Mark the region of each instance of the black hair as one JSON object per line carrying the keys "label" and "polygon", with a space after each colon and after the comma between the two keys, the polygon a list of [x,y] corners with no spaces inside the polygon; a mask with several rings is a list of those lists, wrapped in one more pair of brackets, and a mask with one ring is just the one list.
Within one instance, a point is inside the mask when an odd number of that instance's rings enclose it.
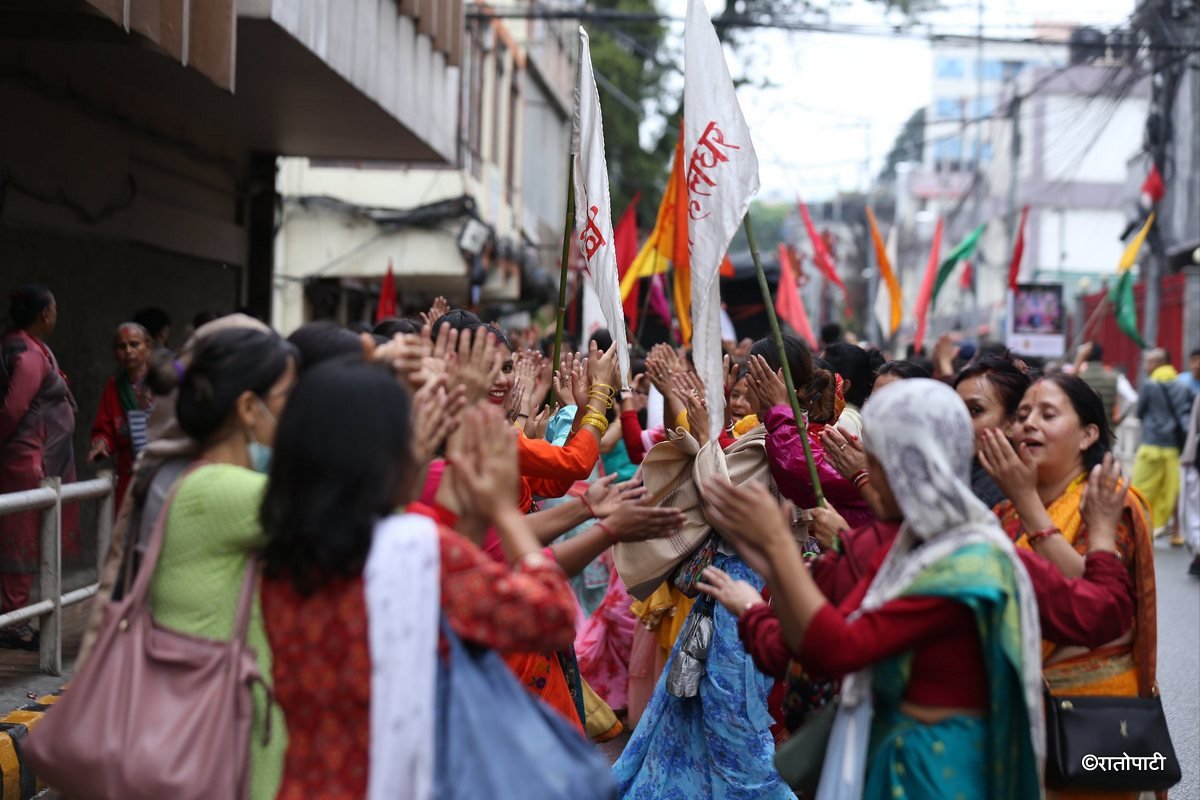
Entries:
{"label": "black hair", "polygon": [[1091,348],[1088,360],[1091,362],[1103,362],[1103,350],[1102,346],[1099,342],[1093,341],[1091,344]]}
{"label": "black hair", "polygon": [[362,357],[362,343],[358,335],[329,321],[322,320],[306,323],[291,334],[287,339],[299,352],[301,369],[306,370],[326,360],[348,357]]}
{"label": "black hair", "polygon": [[193,316],[192,323],[193,330],[197,329],[210,322],[220,318],[220,315],[211,311],[200,311]]}
{"label": "black hair", "polygon": [[928,379],[932,377],[930,371],[918,363],[908,360],[895,360],[883,364],[876,370],[876,377],[888,375],[895,375],[902,379],[908,379],[923,378]]}
{"label": "black hair", "polygon": [[263,398],[285,372],[288,364],[296,359],[295,348],[274,332],[249,329],[230,329],[214,334],[197,348],[180,384],[176,408],[178,422],[185,433],[198,442],[206,441],[223,427],[234,409],[237,399],[248,390]]}
{"label": "black hair", "polygon": [[888,362],[882,351],[876,348],[870,348],[867,352],[870,368],[873,375],[878,374],[878,371]]}
{"label": "black hair", "polygon": [[268,540],[264,553],[266,577],[290,580],[299,594],[309,596],[331,579],[356,577],[362,572],[371,544],[375,523],[392,512],[398,497],[412,479],[414,467],[411,445],[410,399],[407,391],[385,370],[364,362],[330,361],[304,374],[291,396],[276,433],[272,465],[259,517]]}
{"label": "black hair", "polygon": [[420,333],[421,327],[418,323],[412,320],[393,317],[388,317],[376,324],[372,332],[377,335],[385,337],[389,340],[398,334]]}
{"label": "black hair", "polygon": [[1200,357],[1200,348],[1194,350],[1189,354],[1189,358],[1196,358]]}
{"label": "black hair", "polygon": [[976,350],[973,358],[977,361],[990,357],[996,357],[1008,359],[1012,358],[1011,352],[1005,343],[996,341],[986,340],[980,342]]}
{"label": "black hair", "polygon": [[434,323],[432,331],[432,338],[436,341],[440,331],[447,327],[460,331],[468,330],[468,331],[483,327],[484,323],[481,318],[472,312],[461,309],[453,309],[441,317]]}
{"label": "black hair", "polygon": [[1032,385],[1045,381],[1053,382],[1067,397],[1080,421],[1082,427],[1093,425],[1097,426],[1099,433],[1096,441],[1083,455],[1084,466],[1088,471],[1102,462],[1105,455],[1111,452],[1114,440],[1114,434],[1100,395],[1088,384],[1077,376],[1064,373],[1053,373],[1040,377]]}
{"label": "black hair", "polygon": [[873,377],[869,355],[863,348],[844,342],[829,344],[824,353],[824,357],[836,373],[851,383],[845,397],[846,402],[854,406],[861,407],[871,393],[873,386]]}
{"label": "black hair", "polygon": [[481,326],[488,332],[494,335],[498,343],[504,347],[509,353],[513,352],[513,348],[507,336],[502,329],[493,324],[486,324]]}
{"label": "black hair", "polygon": [[38,283],[26,283],[13,292],[10,299],[9,317],[14,328],[22,330],[28,329],[43,311],[47,309],[53,301],[53,295],[46,285]]}
{"label": "black hair", "polygon": [[613,338],[610,332],[607,328],[598,328],[589,338],[589,343],[594,341],[601,352],[605,352],[613,345]]}
{"label": "black hair", "polygon": [[148,331],[152,339],[157,340],[163,330],[171,326],[171,318],[165,310],[159,307],[152,306],[143,308],[136,312],[132,319]]}
{"label": "black hair", "polygon": [[827,323],[820,328],[820,337],[821,341],[825,346],[842,340],[843,334],[841,326],[837,323]]}
{"label": "black hair", "polygon": [[987,356],[973,362],[960,371],[955,378],[953,384],[954,388],[964,381],[973,378],[985,378],[997,392],[1006,417],[1013,417],[1031,383],[1029,375],[1021,369],[1010,359],[993,356]]}
{"label": "black hair", "polygon": [[[786,334],[782,337],[788,364],[798,395],[806,398],[811,420],[819,423],[833,421],[833,413],[836,394],[836,380],[823,361],[818,369],[817,363],[802,340]],[[771,370],[779,370],[782,365],[773,337],[766,337],[755,342],[750,351],[750,356],[762,356]]]}

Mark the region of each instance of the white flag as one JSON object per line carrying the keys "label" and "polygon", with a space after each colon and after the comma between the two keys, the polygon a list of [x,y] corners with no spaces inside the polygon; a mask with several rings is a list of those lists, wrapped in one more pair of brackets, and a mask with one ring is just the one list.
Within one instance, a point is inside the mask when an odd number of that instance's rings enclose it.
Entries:
{"label": "white flag", "polygon": [[693,358],[698,374],[705,383],[711,435],[714,439],[723,427],[725,403],[723,385],[720,319],[719,268],[729,243],[746,214],[751,199],[759,189],[758,162],[720,44],[703,0],[689,0],[685,37],[684,164],[688,194],[689,230],[693,331]]}
{"label": "white flag", "polygon": [[580,31],[581,47],[578,90],[576,96],[574,141],[577,148],[574,157],[575,225],[589,280],[612,338],[616,346],[623,385],[628,386],[630,381],[629,360],[623,307],[620,292],[610,204],[609,186],[600,105],[590,56],[589,37],[581,26]]}

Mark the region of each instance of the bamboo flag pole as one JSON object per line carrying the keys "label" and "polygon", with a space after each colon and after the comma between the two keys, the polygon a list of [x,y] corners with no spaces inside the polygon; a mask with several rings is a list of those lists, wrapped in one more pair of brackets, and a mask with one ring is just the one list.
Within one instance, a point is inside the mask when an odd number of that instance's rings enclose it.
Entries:
{"label": "bamboo flag pole", "polygon": [[748,211],[744,219],[744,227],[776,348],[779,355],[789,399],[803,447],[817,506],[825,507],[826,503],[813,458],[807,430],[807,412],[802,413],[786,353],[782,333],[774,306],[774,302],[761,261],[749,213]]}
{"label": "bamboo flag pole", "polygon": [[569,162],[566,209],[563,238],[558,308],[553,353],[552,370],[557,371],[559,368],[565,321],[567,297],[567,284],[571,242],[573,237],[575,209],[574,186],[574,153]]}

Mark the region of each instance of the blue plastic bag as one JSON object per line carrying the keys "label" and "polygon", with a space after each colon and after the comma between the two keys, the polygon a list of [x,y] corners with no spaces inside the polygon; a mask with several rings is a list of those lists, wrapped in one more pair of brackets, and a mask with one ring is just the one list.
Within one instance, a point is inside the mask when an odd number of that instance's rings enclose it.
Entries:
{"label": "blue plastic bag", "polygon": [[522,687],[501,657],[494,651],[464,644],[442,618],[441,630],[450,647],[449,663],[438,663],[436,798],[449,800],[615,800],[618,792],[608,764],[582,735]]}

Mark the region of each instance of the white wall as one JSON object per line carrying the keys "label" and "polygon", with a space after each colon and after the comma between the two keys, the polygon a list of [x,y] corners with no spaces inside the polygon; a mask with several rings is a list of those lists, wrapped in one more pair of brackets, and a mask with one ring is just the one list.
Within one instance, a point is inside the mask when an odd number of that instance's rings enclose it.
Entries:
{"label": "white wall", "polygon": [[1031,211],[1031,217],[1036,214],[1039,231],[1036,265],[1038,270],[1086,273],[1114,271],[1125,247],[1118,237],[1125,225],[1125,214],[1119,209],[1110,210],[1088,209],[1042,209]]}
{"label": "white wall", "polygon": [[1042,168],[1046,180],[1124,184],[1126,177],[1128,160],[1140,149],[1147,116],[1148,101],[1138,98],[1126,98],[1115,106],[1110,100],[1076,96],[1054,95],[1045,99],[1045,119],[1046,139],[1042,157]]}

